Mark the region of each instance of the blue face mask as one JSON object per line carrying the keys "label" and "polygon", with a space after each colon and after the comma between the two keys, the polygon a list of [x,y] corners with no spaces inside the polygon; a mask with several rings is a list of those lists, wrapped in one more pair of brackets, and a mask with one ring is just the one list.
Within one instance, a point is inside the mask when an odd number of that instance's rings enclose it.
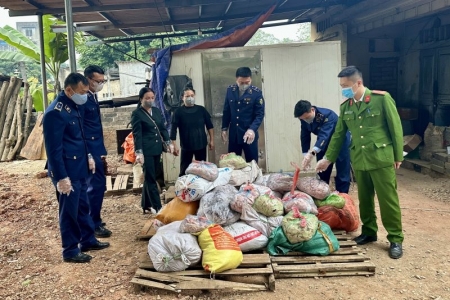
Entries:
{"label": "blue face mask", "polygon": [[350,87],[346,88],[342,88],[342,96],[344,96],[346,98],[351,98],[355,97],[355,92],[353,90],[353,85],[357,84],[356,83],[354,84]]}
{"label": "blue face mask", "polygon": [[82,95],[75,93],[71,96],[71,99],[78,105],[84,105],[87,101],[88,95],[86,94]]}
{"label": "blue face mask", "polygon": [[342,93],[343,97],[348,98],[353,98],[355,94],[352,89],[352,87],[347,87],[349,88],[342,88]]}

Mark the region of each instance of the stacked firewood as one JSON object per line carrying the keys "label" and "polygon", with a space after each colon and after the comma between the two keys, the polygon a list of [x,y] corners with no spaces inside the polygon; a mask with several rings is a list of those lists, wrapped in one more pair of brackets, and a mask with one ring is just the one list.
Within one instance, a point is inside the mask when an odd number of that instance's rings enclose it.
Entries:
{"label": "stacked firewood", "polygon": [[[28,136],[28,127],[29,129],[32,113],[32,99],[30,94],[29,96],[29,86],[27,82],[23,83],[22,80],[16,77],[12,77],[9,81],[0,82],[0,161],[10,161],[14,159],[27,140]],[[20,92],[23,85],[23,93]]]}

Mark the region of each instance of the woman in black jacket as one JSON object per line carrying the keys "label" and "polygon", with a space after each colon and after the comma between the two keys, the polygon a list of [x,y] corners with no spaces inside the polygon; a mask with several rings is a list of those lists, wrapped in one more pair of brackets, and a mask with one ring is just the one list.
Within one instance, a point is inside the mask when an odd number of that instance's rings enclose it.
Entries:
{"label": "woman in black jacket", "polygon": [[161,112],[158,108],[153,106],[155,95],[154,91],[149,88],[145,87],[140,90],[139,95],[140,104],[137,109],[132,112],[131,120],[134,142],[136,158],[136,162],[141,164],[143,167],[145,181],[143,185],[141,204],[144,214],[151,211],[152,207],[156,211],[160,210],[162,206],[157,186],[156,175],[156,168],[160,163],[161,155],[163,151],[163,143],[166,143],[168,152],[173,153],[173,145],[171,145],[168,132],[164,125],[163,117]]}
{"label": "woman in black jacket", "polygon": [[[195,104],[195,92],[191,86],[184,89],[183,97],[184,105],[176,110],[172,118],[172,124],[170,138],[175,149],[175,153],[178,154],[178,149],[175,142],[177,134],[177,129],[179,129],[180,142],[181,148],[180,171],[180,177],[184,175],[186,170],[194,157],[199,161],[206,161],[207,157],[207,146],[209,146],[209,150],[214,150],[214,130],[210,115],[204,106]],[[206,131],[208,131],[209,137],[209,142],[207,138]]]}

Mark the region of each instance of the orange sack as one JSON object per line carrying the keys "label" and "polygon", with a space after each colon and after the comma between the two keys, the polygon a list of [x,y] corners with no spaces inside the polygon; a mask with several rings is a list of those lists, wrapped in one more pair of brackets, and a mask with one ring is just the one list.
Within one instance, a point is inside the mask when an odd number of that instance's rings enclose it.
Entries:
{"label": "orange sack", "polygon": [[344,193],[339,193],[339,195],[345,199],[345,204],[343,208],[339,209],[333,206],[327,206],[319,207],[317,216],[319,220],[324,222],[328,224],[333,230],[344,230],[347,232],[351,232],[357,230],[359,226],[359,215],[355,205],[353,201],[349,195]]}
{"label": "orange sack", "polygon": [[133,135],[132,132],[130,132],[125,139],[124,143],[121,145],[124,149],[123,160],[132,163],[134,163],[136,158],[135,156],[134,141]]}
{"label": "orange sack", "polygon": [[166,205],[160,210],[156,216],[156,219],[164,223],[164,224],[168,224],[177,221],[181,221],[185,219],[187,215],[196,215],[199,207],[200,201],[186,202],[181,201],[178,197],[176,197]]}

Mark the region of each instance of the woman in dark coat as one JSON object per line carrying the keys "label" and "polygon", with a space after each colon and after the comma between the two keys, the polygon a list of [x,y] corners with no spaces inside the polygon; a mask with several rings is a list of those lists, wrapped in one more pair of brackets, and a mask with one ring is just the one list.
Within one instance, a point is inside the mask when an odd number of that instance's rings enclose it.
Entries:
{"label": "woman in dark coat", "polygon": [[173,145],[171,145],[168,132],[164,125],[164,120],[161,112],[158,108],[153,106],[155,95],[154,91],[149,88],[145,87],[140,90],[139,95],[140,104],[137,109],[132,112],[131,120],[134,142],[136,158],[136,162],[141,164],[143,167],[145,181],[143,185],[141,204],[144,213],[151,212],[152,208],[156,211],[160,210],[162,206],[157,186],[156,175],[156,171],[157,167],[160,163],[161,155],[163,151],[163,143],[167,144],[168,152],[173,153]]}

